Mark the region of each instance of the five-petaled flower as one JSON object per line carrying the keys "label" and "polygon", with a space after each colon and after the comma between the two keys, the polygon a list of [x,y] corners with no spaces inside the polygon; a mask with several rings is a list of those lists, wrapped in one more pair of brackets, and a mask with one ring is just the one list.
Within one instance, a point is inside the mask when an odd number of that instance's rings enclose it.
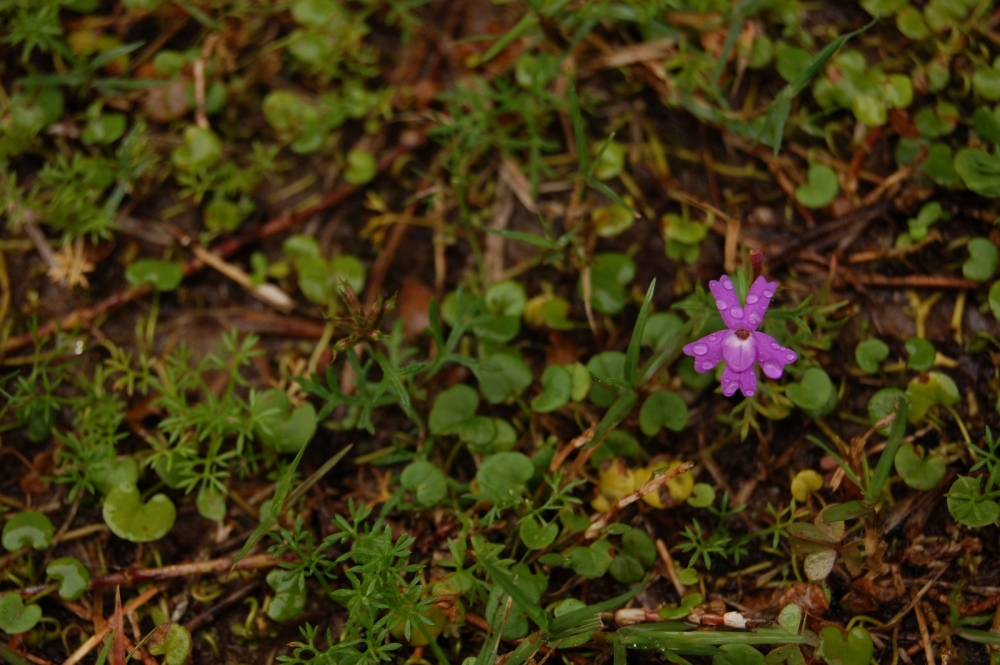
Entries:
{"label": "five-petaled flower", "polygon": [[797,353],[780,345],[775,339],[764,333],[757,331],[777,287],[777,283],[768,282],[763,276],[758,277],[751,286],[746,298],[746,304],[742,307],[730,278],[724,274],[719,281],[710,281],[710,288],[727,329],[712,333],[684,347],[684,353],[693,357],[696,371],[702,373],[712,370],[722,359],[727,362],[721,378],[723,394],[731,397],[739,388],[745,396],[750,397],[756,393],[757,381],[754,363],[759,363],[765,375],[773,380],[782,377],[784,366],[797,360]]}

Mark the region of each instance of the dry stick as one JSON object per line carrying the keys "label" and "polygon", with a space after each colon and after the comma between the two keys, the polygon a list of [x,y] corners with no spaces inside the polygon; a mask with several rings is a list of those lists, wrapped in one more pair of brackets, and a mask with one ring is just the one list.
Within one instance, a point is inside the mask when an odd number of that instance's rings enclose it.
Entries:
{"label": "dry stick", "polygon": [[675,564],[671,555],[663,540],[659,538],[654,542],[666,569],[668,578],[670,579],[679,597],[683,597],[686,591],[685,587],[681,582],[677,574]]}
{"label": "dry stick", "polygon": [[913,608],[917,621],[921,639],[928,665],[936,665],[936,661],[934,652],[927,626],[927,622],[922,608],[920,599],[916,598],[916,590],[911,588],[911,596]]}
{"label": "dry stick", "polygon": [[[315,204],[298,211],[285,214],[269,221],[254,233],[239,235],[222,242],[212,252],[217,256],[224,259],[247,245],[295,228],[305,220],[322,211],[342,202],[359,189],[356,185],[342,184]],[[122,291],[92,306],[77,310],[58,320],[50,321],[33,333],[26,333],[8,339],[3,349],[4,354],[30,345],[37,339],[45,338],[61,330],[71,329],[90,322],[99,316],[150,293],[151,287],[143,285]],[[379,161],[378,172],[385,173],[399,157],[426,141],[428,133],[424,128],[407,133],[398,144]],[[204,268],[204,262],[196,258],[187,262],[184,267],[185,278]]]}
{"label": "dry stick", "polygon": [[[84,657],[98,645],[115,626],[114,622],[108,622],[73,653],[62,665],[75,665],[81,661]],[[123,609],[124,613],[135,611],[141,607],[160,591],[158,587],[154,585],[128,603]]]}
{"label": "dry stick", "polygon": [[974,280],[944,275],[920,275],[898,276],[887,276],[879,274],[856,274],[852,277],[855,282],[868,286],[885,287],[941,288],[948,289],[975,289],[982,285]]}

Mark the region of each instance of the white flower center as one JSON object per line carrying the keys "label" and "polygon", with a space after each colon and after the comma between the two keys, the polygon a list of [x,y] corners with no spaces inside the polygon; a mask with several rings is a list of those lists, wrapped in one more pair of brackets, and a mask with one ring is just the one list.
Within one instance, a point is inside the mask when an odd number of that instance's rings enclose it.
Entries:
{"label": "white flower center", "polygon": [[722,342],[722,354],[730,369],[735,372],[743,372],[752,368],[756,355],[756,342],[753,335],[743,330],[731,332]]}

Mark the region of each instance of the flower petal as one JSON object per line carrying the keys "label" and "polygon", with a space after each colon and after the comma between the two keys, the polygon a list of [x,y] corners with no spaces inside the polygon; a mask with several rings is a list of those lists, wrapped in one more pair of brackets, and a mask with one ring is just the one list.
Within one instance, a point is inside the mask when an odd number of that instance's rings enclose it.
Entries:
{"label": "flower petal", "polygon": [[784,366],[795,362],[798,357],[795,352],[781,345],[773,338],[763,332],[752,332],[752,337],[756,342],[756,359],[767,377],[773,379],[780,379],[783,373]]}
{"label": "flower petal", "polygon": [[768,282],[763,276],[759,276],[750,287],[746,299],[744,324],[747,330],[756,331],[762,321],[772,298],[778,286],[778,282]]}
{"label": "flower petal", "polygon": [[743,320],[744,312],[741,306],[733,284],[728,275],[723,275],[719,281],[712,280],[709,284],[710,290],[715,298],[717,307],[722,318],[728,328],[734,330],[745,327]]}
{"label": "flower petal", "polygon": [[757,380],[755,372],[752,366],[749,370],[742,372],[736,372],[727,366],[722,375],[721,380],[722,389],[725,396],[732,396],[738,388],[746,397],[750,397],[755,394],[757,385]]}
{"label": "flower petal", "polygon": [[684,354],[694,357],[694,367],[697,372],[702,373],[712,370],[723,358],[723,346],[724,336],[730,331],[719,331],[708,335],[683,347]]}
{"label": "flower petal", "polygon": [[[744,372],[752,368],[757,355],[756,350],[756,342],[752,333],[731,331],[725,331],[722,343],[722,354],[728,365],[734,372]],[[745,335],[747,339],[742,339],[739,335]]]}

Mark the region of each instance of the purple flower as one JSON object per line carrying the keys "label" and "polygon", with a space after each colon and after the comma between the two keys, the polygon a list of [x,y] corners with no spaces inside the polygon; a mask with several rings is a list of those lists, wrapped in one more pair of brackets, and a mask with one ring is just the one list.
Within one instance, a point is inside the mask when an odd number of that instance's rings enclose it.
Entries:
{"label": "purple flower", "polygon": [[747,295],[745,307],[741,305],[730,278],[724,274],[719,281],[710,281],[710,288],[727,329],[712,333],[683,347],[684,353],[693,357],[696,371],[702,373],[712,370],[722,359],[727,363],[721,378],[723,395],[730,396],[739,388],[746,397],[755,395],[757,384],[754,362],[759,363],[765,375],[772,379],[779,379],[783,373],[784,366],[797,360],[797,353],[780,345],[775,339],[757,330],[763,318],[778,285],[768,281],[762,276],[758,277],[751,286]]}

